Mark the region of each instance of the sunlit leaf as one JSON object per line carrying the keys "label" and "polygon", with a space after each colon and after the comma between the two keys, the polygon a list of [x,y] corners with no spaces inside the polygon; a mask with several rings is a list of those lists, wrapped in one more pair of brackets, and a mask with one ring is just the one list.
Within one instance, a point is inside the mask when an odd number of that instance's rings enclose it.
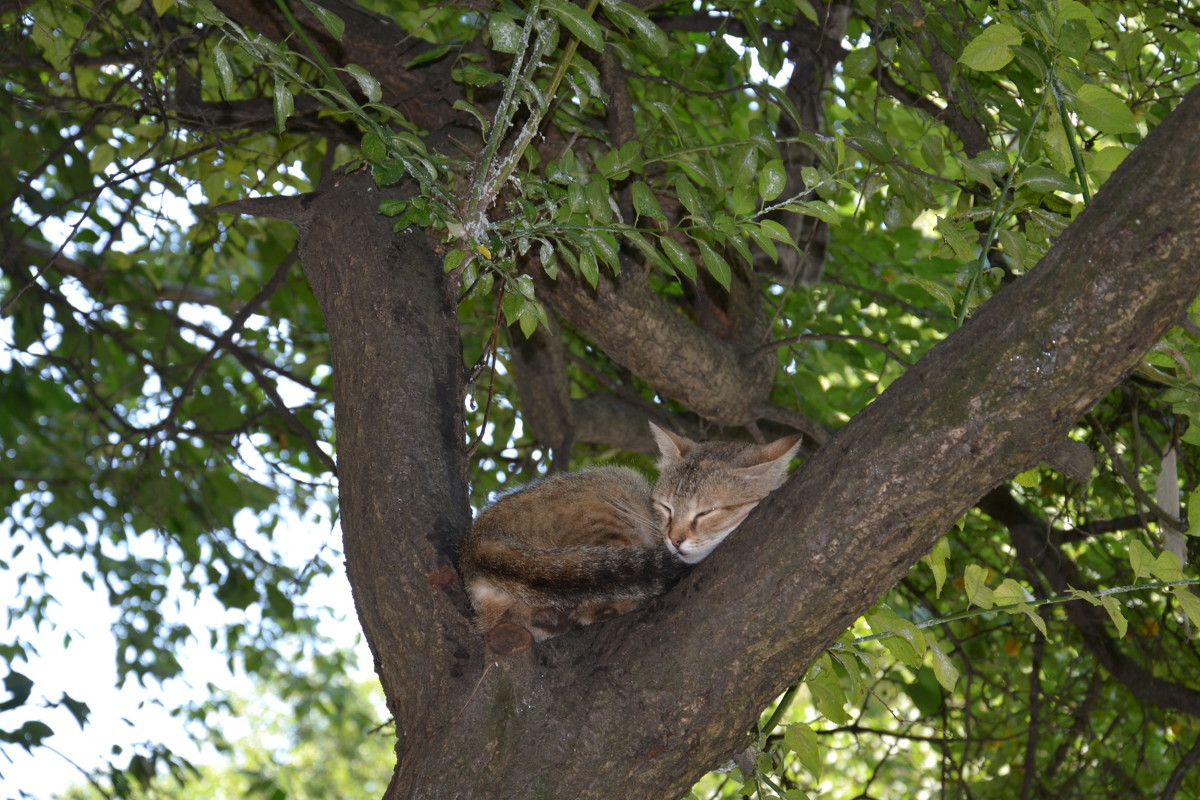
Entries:
{"label": "sunlit leaf", "polygon": [[1137,132],[1137,127],[1133,115],[1123,100],[1109,90],[1094,84],[1083,84],[1075,93],[1075,110],[1084,123],[1103,133],[1116,134]]}
{"label": "sunlit leaf", "polygon": [[316,16],[323,26],[333,37],[337,41],[341,42],[344,34],[345,23],[340,17],[322,6],[310,0],[303,0],[304,5]]}
{"label": "sunlit leaf", "polygon": [[999,70],[1011,62],[1014,56],[1012,48],[1021,43],[1022,39],[1021,32],[1016,27],[1003,23],[996,23],[986,28],[966,45],[958,61],[973,69],[986,72]]}
{"label": "sunlit leaf", "polygon": [[521,28],[516,23],[512,15],[502,12],[494,12],[488,19],[488,28],[492,41],[492,48],[499,52],[514,54],[518,52],[521,46],[522,36]]}
{"label": "sunlit leaf", "polygon": [[543,0],[543,7],[560,23],[579,39],[585,45],[598,52],[604,52],[604,35],[601,26],[581,8],[565,0]]}

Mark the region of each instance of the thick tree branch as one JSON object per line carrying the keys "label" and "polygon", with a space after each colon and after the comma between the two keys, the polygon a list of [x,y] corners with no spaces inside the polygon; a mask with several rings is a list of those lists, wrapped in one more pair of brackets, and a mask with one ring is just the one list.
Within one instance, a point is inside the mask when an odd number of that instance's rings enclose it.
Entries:
{"label": "thick tree branch", "polygon": [[551,304],[568,322],[602,349],[608,356],[665,395],[679,401],[718,425],[733,426],[745,425],[755,421],[754,405],[768,396],[774,373],[774,358],[769,354],[752,355],[757,342],[733,342],[708,334],[676,312],[646,284],[602,278],[598,289],[593,289],[577,277],[562,271],[554,281],[537,271],[538,295]]}
{"label": "thick tree branch", "polygon": [[419,774],[426,742],[451,739],[455,711],[465,702],[482,663],[482,643],[468,627],[464,597],[443,590],[451,583],[452,546],[469,524],[463,436],[464,379],[455,297],[430,240],[415,230],[393,233],[390,220],[377,212],[383,196],[366,173],[332,177],[307,203],[310,215],[299,236],[300,257],[328,325],[334,374],[340,513],[347,567],[357,609],[400,734],[398,776]]}

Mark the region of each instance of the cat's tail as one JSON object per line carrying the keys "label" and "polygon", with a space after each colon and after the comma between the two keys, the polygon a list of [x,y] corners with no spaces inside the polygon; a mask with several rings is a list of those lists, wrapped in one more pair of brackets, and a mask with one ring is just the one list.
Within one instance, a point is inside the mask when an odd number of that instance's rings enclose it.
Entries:
{"label": "cat's tail", "polygon": [[632,600],[638,601],[662,594],[683,574],[688,566],[672,555],[664,544],[649,546],[584,546],[564,548],[537,548],[502,537],[471,543],[461,555],[468,582],[483,580],[528,604],[567,610],[589,603]]}

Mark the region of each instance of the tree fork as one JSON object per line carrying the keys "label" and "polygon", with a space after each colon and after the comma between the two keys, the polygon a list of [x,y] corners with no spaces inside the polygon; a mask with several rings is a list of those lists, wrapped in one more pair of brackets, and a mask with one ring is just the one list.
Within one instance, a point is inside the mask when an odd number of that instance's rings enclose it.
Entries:
{"label": "tree fork", "polygon": [[339,473],[348,567],[360,615],[399,729],[399,764],[388,797],[669,797],[682,795],[704,771],[738,750],[761,708],[788,685],[992,486],[1037,462],[1185,311],[1200,289],[1200,94],[1193,92],[1124,163],[1036,269],[986,303],[966,326],[933,350],[852,421],[722,547],[654,607],[505,658],[488,657],[449,594],[430,585],[429,574],[447,565],[448,543],[468,524],[461,440],[461,367],[453,302],[428,239],[413,233],[395,234],[375,212],[379,198],[364,175],[351,176],[313,200],[300,251],[329,326],[337,384]]}

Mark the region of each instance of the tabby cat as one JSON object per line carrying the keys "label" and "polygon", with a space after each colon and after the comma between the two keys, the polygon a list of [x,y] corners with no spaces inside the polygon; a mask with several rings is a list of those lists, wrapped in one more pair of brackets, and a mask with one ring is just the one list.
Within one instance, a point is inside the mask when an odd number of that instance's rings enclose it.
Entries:
{"label": "tabby cat", "polygon": [[545,478],[502,497],[478,515],[459,548],[459,566],[476,615],[476,628],[483,633],[504,622],[526,627],[537,641],[632,610],[649,598],[663,593],[688,566],[702,560],[747,517],[753,508],[784,481],[789,462],[799,448],[800,436],[787,437],[765,445],[724,442],[695,442],[650,424],[659,450],[659,481],[653,488],[639,472],[625,467],[600,467]]}

